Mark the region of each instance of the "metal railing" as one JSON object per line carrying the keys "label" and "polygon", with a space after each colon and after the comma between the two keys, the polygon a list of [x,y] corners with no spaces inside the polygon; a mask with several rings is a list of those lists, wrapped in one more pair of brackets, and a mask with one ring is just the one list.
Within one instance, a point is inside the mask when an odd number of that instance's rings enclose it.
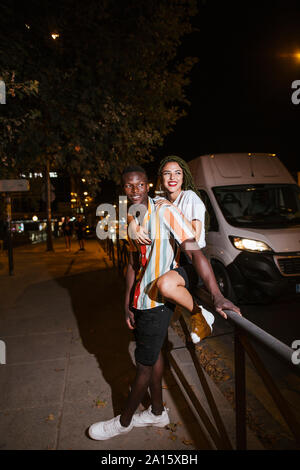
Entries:
{"label": "metal railing", "polygon": [[[228,320],[234,327],[234,353],[235,375],[235,404],[236,426],[236,449],[243,450],[247,448],[246,404],[246,352],[256,371],[261,378],[265,386],[289,428],[298,446],[300,447],[300,425],[293,413],[289,404],[283,396],[274,381],[252,344],[249,340],[253,341],[275,356],[296,374],[300,375],[300,365],[293,364],[292,357],[294,350],[271,335],[245,318],[232,311],[226,310]],[[209,295],[203,288],[199,288],[195,293],[203,306],[213,313],[214,311]]]}
{"label": "metal railing", "polygon": [[[245,450],[247,446],[246,387],[246,352],[256,370],[289,428],[300,449],[300,425],[293,413],[288,403],[281,393],[251,342],[253,341],[275,356],[295,373],[300,375],[300,365],[293,364],[292,357],[294,350],[245,318],[232,311],[226,310],[227,320],[234,328],[234,356],[235,378],[235,413],[236,435],[236,450]],[[215,424],[214,425],[197,398],[174,358],[169,353],[168,358],[180,382],[203,422],[211,438],[218,449],[233,449],[225,427],[198,358],[195,345],[191,340],[185,321],[181,316],[179,320],[186,339],[186,347],[189,352],[207,399]],[[123,240],[116,240],[115,244],[107,238],[105,250],[115,266],[117,265],[119,272],[123,274],[128,262],[127,242]],[[209,294],[204,288],[199,288],[193,293],[197,298],[200,304],[211,312],[215,313]]]}

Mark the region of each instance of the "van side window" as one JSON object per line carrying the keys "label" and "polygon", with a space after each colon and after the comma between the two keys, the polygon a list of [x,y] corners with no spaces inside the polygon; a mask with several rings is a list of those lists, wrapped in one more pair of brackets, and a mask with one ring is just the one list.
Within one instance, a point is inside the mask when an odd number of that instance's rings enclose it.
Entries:
{"label": "van side window", "polygon": [[199,190],[200,195],[203,202],[209,215],[209,226],[208,231],[219,231],[219,228],[216,216],[208,195],[205,190]]}

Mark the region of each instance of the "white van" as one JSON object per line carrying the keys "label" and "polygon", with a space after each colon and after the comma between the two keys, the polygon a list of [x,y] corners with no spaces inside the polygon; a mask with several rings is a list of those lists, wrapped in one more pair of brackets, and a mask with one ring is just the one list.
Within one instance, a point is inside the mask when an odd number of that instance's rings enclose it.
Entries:
{"label": "white van", "polygon": [[205,253],[211,262],[220,288],[224,295],[234,301],[258,302],[270,300],[282,294],[300,294],[300,190],[292,177],[277,156],[273,154],[231,153],[233,154],[214,154],[201,156],[189,162],[193,177],[210,217],[210,222],[207,234]]}

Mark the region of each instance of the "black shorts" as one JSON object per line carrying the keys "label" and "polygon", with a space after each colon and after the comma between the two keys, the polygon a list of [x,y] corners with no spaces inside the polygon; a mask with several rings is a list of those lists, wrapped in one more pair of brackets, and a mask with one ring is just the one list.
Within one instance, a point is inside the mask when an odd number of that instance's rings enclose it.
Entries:
{"label": "black shorts", "polygon": [[157,360],[167,334],[169,324],[175,307],[171,304],[168,304],[145,310],[139,310],[134,308],[130,308],[134,314],[135,322],[135,326],[134,333],[136,342],[135,361],[141,364],[151,366],[155,364]]}
{"label": "black shorts", "polygon": [[184,279],[185,283],[185,287],[189,290],[197,287],[198,286],[203,285],[203,283],[201,279],[198,275],[193,265],[191,264],[186,264],[182,266],[177,267],[179,268],[172,269],[175,271]]}

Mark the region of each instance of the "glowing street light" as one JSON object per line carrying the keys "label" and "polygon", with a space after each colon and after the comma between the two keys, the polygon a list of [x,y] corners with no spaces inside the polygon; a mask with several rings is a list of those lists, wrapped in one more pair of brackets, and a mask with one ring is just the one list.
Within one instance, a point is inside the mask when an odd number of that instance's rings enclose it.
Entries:
{"label": "glowing street light", "polygon": [[293,53],[283,53],[279,54],[279,57],[284,58],[288,58],[296,60],[298,62],[300,62],[300,50],[297,50]]}
{"label": "glowing street light", "polygon": [[53,33],[52,32],[51,36],[55,41],[58,37],[59,38],[60,35],[57,33]]}

